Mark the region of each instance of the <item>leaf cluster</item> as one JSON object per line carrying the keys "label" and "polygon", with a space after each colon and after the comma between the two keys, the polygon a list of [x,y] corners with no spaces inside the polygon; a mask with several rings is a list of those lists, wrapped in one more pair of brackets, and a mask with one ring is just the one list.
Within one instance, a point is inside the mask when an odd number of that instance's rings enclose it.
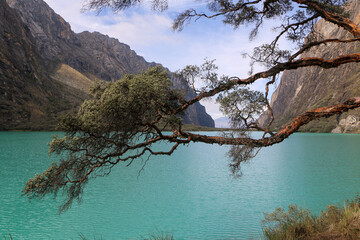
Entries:
{"label": "leaf cluster", "polygon": [[108,174],[113,166],[120,161],[132,160],[141,155],[139,151],[132,152],[131,150],[140,150],[133,146],[139,142],[154,138],[158,134],[156,125],[181,124],[181,118],[167,113],[177,107],[179,94],[173,88],[167,72],[159,66],[151,69],[139,75],[127,75],[118,81],[113,83],[96,82],[91,91],[93,98],[85,101],[81,106],[77,114],[65,117],[58,128],[66,133],[65,137],[59,138],[55,136],[50,145],[50,154],[55,153],[61,157],[59,164],[55,163],[41,175],[37,175],[28,181],[23,192],[30,197],[41,197],[48,193],[56,193],[60,188],[64,189],[68,199],[63,206],[63,209],[67,208],[75,197],[79,199],[83,187],[91,176],[100,176]]}
{"label": "leaf cluster", "polygon": [[227,116],[228,116],[231,122],[231,127],[235,129],[242,129],[247,130],[251,128],[255,124],[258,117],[263,112],[266,105],[266,101],[265,97],[263,93],[259,91],[251,90],[246,87],[238,87],[237,89],[230,91],[226,91],[222,93],[217,97],[217,101],[220,105],[220,110]]}
{"label": "leaf cluster", "polygon": [[200,66],[194,65],[186,65],[183,69],[176,72],[176,76],[180,78],[185,80],[188,85],[197,93],[207,91],[214,88],[218,86],[226,80],[226,77],[222,77],[220,78],[217,72],[218,67],[215,63],[215,59],[211,60],[205,59],[204,63]]}

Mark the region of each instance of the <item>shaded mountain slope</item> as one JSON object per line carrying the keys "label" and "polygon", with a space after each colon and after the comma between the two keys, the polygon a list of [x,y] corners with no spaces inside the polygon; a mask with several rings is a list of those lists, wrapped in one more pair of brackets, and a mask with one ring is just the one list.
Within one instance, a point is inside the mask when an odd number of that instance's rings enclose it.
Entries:
{"label": "shaded mountain slope", "polygon": [[45,70],[43,61],[39,53],[36,48],[35,41],[30,31],[22,21],[18,14],[6,4],[5,0],[0,0],[0,101],[0,130],[19,129],[31,129],[35,130],[45,128],[50,125],[54,125],[58,114],[72,110],[72,103],[78,105],[84,98],[85,94],[70,87],[57,82],[51,81]]}
{"label": "shaded mountain slope", "polygon": [[[274,126],[278,127],[288,122],[293,118],[309,109],[326,106],[342,102],[352,97],[360,96],[360,64],[356,63],[350,63],[334,69],[325,69],[318,67],[301,68],[284,72],[278,87],[272,96],[271,100],[271,104],[275,118]],[[360,52],[360,43],[342,44],[337,43],[324,45],[313,49],[305,53],[301,57],[303,58],[312,56],[329,59],[348,53]],[[329,132],[333,130],[341,119],[345,118],[349,115],[359,115],[357,110],[339,116],[312,122],[301,129],[304,131],[325,132]],[[318,40],[325,38],[340,38],[351,37],[346,31],[330,23],[320,20],[315,26]],[[360,21],[360,0],[349,2],[346,7],[350,14],[352,20],[359,25]],[[265,114],[260,117],[260,123],[263,124],[269,121],[269,115]],[[353,133],[357,129],[351,129]]]}
{"label": "shaded mountain slope", "polygon": [[[56,13],[42,0],[6,0],[11,9],[6,6],[5,0],[1,0],[4,9],[8,12],[3,12],[1,21],[2,27],[1,37],[6,43],[7,35],[6,29],[11,29],[16,39],[12,40],[0,50],[2,66],[14,66],[13,68],[3,67],[7,71],[7,75],[0,76],[0,80],[17,79],[3,86],[0,104],[5,106],[0,109],[2,125],[7,129],[27,129],[32,128],[33,123],[27,122],[40,109],[39,104],[48,109],[52,109],[47,111],[41,110],[41,119],[49,122],[52,127],[55,122],[53,115],[69,111],[80,104],[86,96],[86,92],[93,79],[100,79],[108,81],[115,81],[128,73],[136,74],[159,64],[146,62],[144,58],[138,55],[127,45],[119,42],[118,40],[96,32],[92,33],[86,32],[77,34],[72,31],[70,25]],[[206,113],[205,108],[198,103],[190,107],[183,118],[185,123],[214,127],[214,120]],[[173,79],[174,88],[187,89],[187,98],[195,95],[184,82],[178,79]],[[10,94],[16,98],[24,98],[29,104],[22,102],[5,101],[4,94]],[[29,68],[29,73],[25,75],[24,65]],[[15,117],[16,114],[24,114],[28,117]],[[10,51],[21,51],[17,56]],[[36,105],[34,112],[31,107]],[[17,74],[16,79],[11,74]],[[19,119],[13,123],[12,119]],[[25,111],[22,106],[29,109]],[[31,104],[35,100],[37,104]]]}

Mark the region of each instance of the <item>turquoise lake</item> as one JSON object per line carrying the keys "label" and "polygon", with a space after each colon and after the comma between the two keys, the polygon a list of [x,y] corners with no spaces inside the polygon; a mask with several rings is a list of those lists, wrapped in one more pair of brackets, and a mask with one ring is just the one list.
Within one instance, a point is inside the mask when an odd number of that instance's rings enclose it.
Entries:
{"label": "turquoise lake", "polygon": [[75,202],[69,210],[59,215],[57,208],[61,202],[61,196],[54,200],[52,196],[39,200],[31,201],[20,195],[26,181],[47,168],[53,160],[48,157],[48,143],[54,133],[44,132],[0,132],[0,236],[11,234],[14,240],[23,239],[81,239],[79,233],[90,239],[143,239],[153,234],[161,235],[163,231],[173,235],[175,239],[260,239],[264,212],[271,212],[277,207],[294,203],[318,213],[328,205],[336,203],[343,204],[345,199],[352,199],[360,190],[360,135],[322,134],[295,134],[281,144],[261,150],[257,157],[242,166],[243,177],[235,179],[231,176],[226,155],[228,147],[215,145],[195,144],[180,147],[172,156],[152,157],[139,177],[138,175],[143,163],[135,161],[129,168],[119,164],[107,177],[93,179],[85,189],[83,201],[80,205]]}

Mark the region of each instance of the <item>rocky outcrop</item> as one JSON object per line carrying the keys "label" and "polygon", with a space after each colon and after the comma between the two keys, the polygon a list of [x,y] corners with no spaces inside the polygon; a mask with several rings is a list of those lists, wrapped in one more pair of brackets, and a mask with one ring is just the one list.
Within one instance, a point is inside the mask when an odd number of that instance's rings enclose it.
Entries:
{"label": "rocky outcrop", "polygon": [[[271,104],[275,118],[274,126],[279,127],[288,122],[293,118],[309,109],[335,104],[360,95],[360,65],[356,63],[343,65],[334,69],[325,69],[318,67],[301,68],[294,70],[284,72],[282,76],[280,84],[272,96],[271,100]],[[340,43],[323,45],[313,49],[303,54],[301,57],[317,57],[329,59],[348,53],[360,52],[360,43],[344,44]],[[325,38],[338,38],[351,37],[345,30],[321,19],[315,26],[318,39]],[[338,116],[327,119],[323,119],[319,121],[315,121],[302,128],[303,131],[326,132],[330,132],[344,116]],[[360,23],[360,0],[355,0],[348,3],[346,7],[353,21],[358,24]],[[259,122],[263,125],[269,121],[269,114],[267,113],[260,117]]]}
{"label": "rocky outcrop", "polygon": [[337,127],[330,132],[334,133],[359,133],[360,131],[360,116],[350,115],[346,117],[348,118],[341,119],[339,122]]}
{"label": "rocky outcrop", "polygon": [[44,66],[45,64],[36,48],[36,42],[29,29],[22,21],[18,13],[7,5],[6,0],[0,0],[0,101],[0,130],[25,129],[30,129],[37,130],[46,128],[55,124],[58,115],[72,110],[74,104],[77,105],[84,100],[85,94],[70,87],[57,82],[51,81]]}
{"label": "rocky outcrop", "polygon": [[[111,81],[116,81],[126,74],[128,73],[133,74],[138,74],[150,67],[153,67],[160,64],[146,62],[144,58],[136,54],[136,52],[130,49],[128,45],[121,43],[116,39],[107,36],[97,32],[90,33],[86,31],[76,35],[79,41],[80,41],[82,50],[89,54],[94,61],[94,62],[87,60],[80,63],[73,63],[73,67],[80,70],[82,72],[89,72],[104,80]],[[96,70],[90,70],[98,68]]]}
{"label": "rocky outcrop", "polygon": [[[118,40],[96,32],[92,33],[88,32],[77,34],[72,31],[70,25],[56,13],[42,0],[6,0],[11,9],[6,5],[5,0],[1,0],[1,4],[12,14],[4,12],[1,20],[2,27],[1,37],[4,39],[9,34],[6,29],[10,29],[17,40],[13,39],[13,42],[0,50],[1,64],[15,67],[3,68],[11,74],[18,74],[18,88],[24,89],[13,94],[22,98],[28,89],[33,89],[28,99],[32,100],[37,96],[42,96],[38,103],[48,107],[48,93],[42,95],[36,89],[41,85],[25,85],[31,81],[23,78],[31,76],[31,80],[53,85],[44,89],[55,92],[50,94],[54,102],[61,102],[61,98],[67,100],[66,106],[78,106],[85,97],[85,93],[93,79],[101,79],[107,81],[116,81],[127,73],[136,74],[158,64],[148,62],[142,57],[138,55],[127,45],[119,42]],[[6,128],[19,128],[35,114],[32,109],[28,114],[16,107],[17,110],[8,110],[16,104],[11,101],[5,101],[3,97],[0,101],[0,106],[7,104],[6,112],[4,106],[0,108],[1,120]],[[206,112],[204,107],[198,103],[190,107],[183,118],[185,123],[214,127],[214,121]],[[188,99],[194,95],[184,81],[174,79],[174,88],[186,89]],[[15,113],[27,115],[16,123],[11,123]],[[63,107],[55,108],[50,111],[58,113],[65,111]],[[2,93],[8,95],[11,91],[0,85]],[[16,51],[22,49],[12,60],[10,51]],[[48,113],[41,111],[44,122],[48,117]],[[10,77],[0,76],[0,80],[9,81]],[[25,74],[24,66],[28,66],[30,74]],[[7,86],[13,86],[16,81],[13,82]],[[59,92],[62,97],[58,99]],[[83,93],[75,93],[79,90]],[[15,69],[18,65],[20,69]],[[9,58],[2,57],[3,55]],[[50,122],[57,122],[52,120]]]}
{"label": "rocky outcrop", "polygon": [[52,65],[56,65],[60,62],[66,64],[82,73],[91,74],[106,81],[115,81],[119,79],[127,73],[135,74],[139,73],[156,64],[146,62],[143,57],[137,55],[128,45],[121,43],[116,39],[107,36],[97,32],[92,33],[88,32],[77,34],[72,31],[70,25],[61,16],[57,14],[42,0],[7,0],[9,6],[17,10],[26,24],[29,28],[36,42],[36,47],[48,64]]}

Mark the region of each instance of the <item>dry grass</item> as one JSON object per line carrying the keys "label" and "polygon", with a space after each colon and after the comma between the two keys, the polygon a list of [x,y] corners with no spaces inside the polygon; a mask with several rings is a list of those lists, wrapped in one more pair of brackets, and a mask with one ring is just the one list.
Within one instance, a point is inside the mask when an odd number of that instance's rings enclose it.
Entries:
{"label": "dry grass", "polygon": [[330,205],[326,210],[321,212],[320,216],[312,215],[307,209],[303,209],[295,205],[290,205],[286,213],[283,208],[278,208],[272,213],[266,215],[263,221],[264,225],[263,231],[265,238],[270,240],[285,239],[360,239],[360,198],[356,196],[355,200],[345,202],[343,207]]}
{"label": "dry grass", "polygon": [[92,86],[93,82],[93,81],[81,73],[69,66],[65,64],[61,64],[53,75],[52,77],[56,80],[82,91],[86,93],[88,93],[90,86]]}

